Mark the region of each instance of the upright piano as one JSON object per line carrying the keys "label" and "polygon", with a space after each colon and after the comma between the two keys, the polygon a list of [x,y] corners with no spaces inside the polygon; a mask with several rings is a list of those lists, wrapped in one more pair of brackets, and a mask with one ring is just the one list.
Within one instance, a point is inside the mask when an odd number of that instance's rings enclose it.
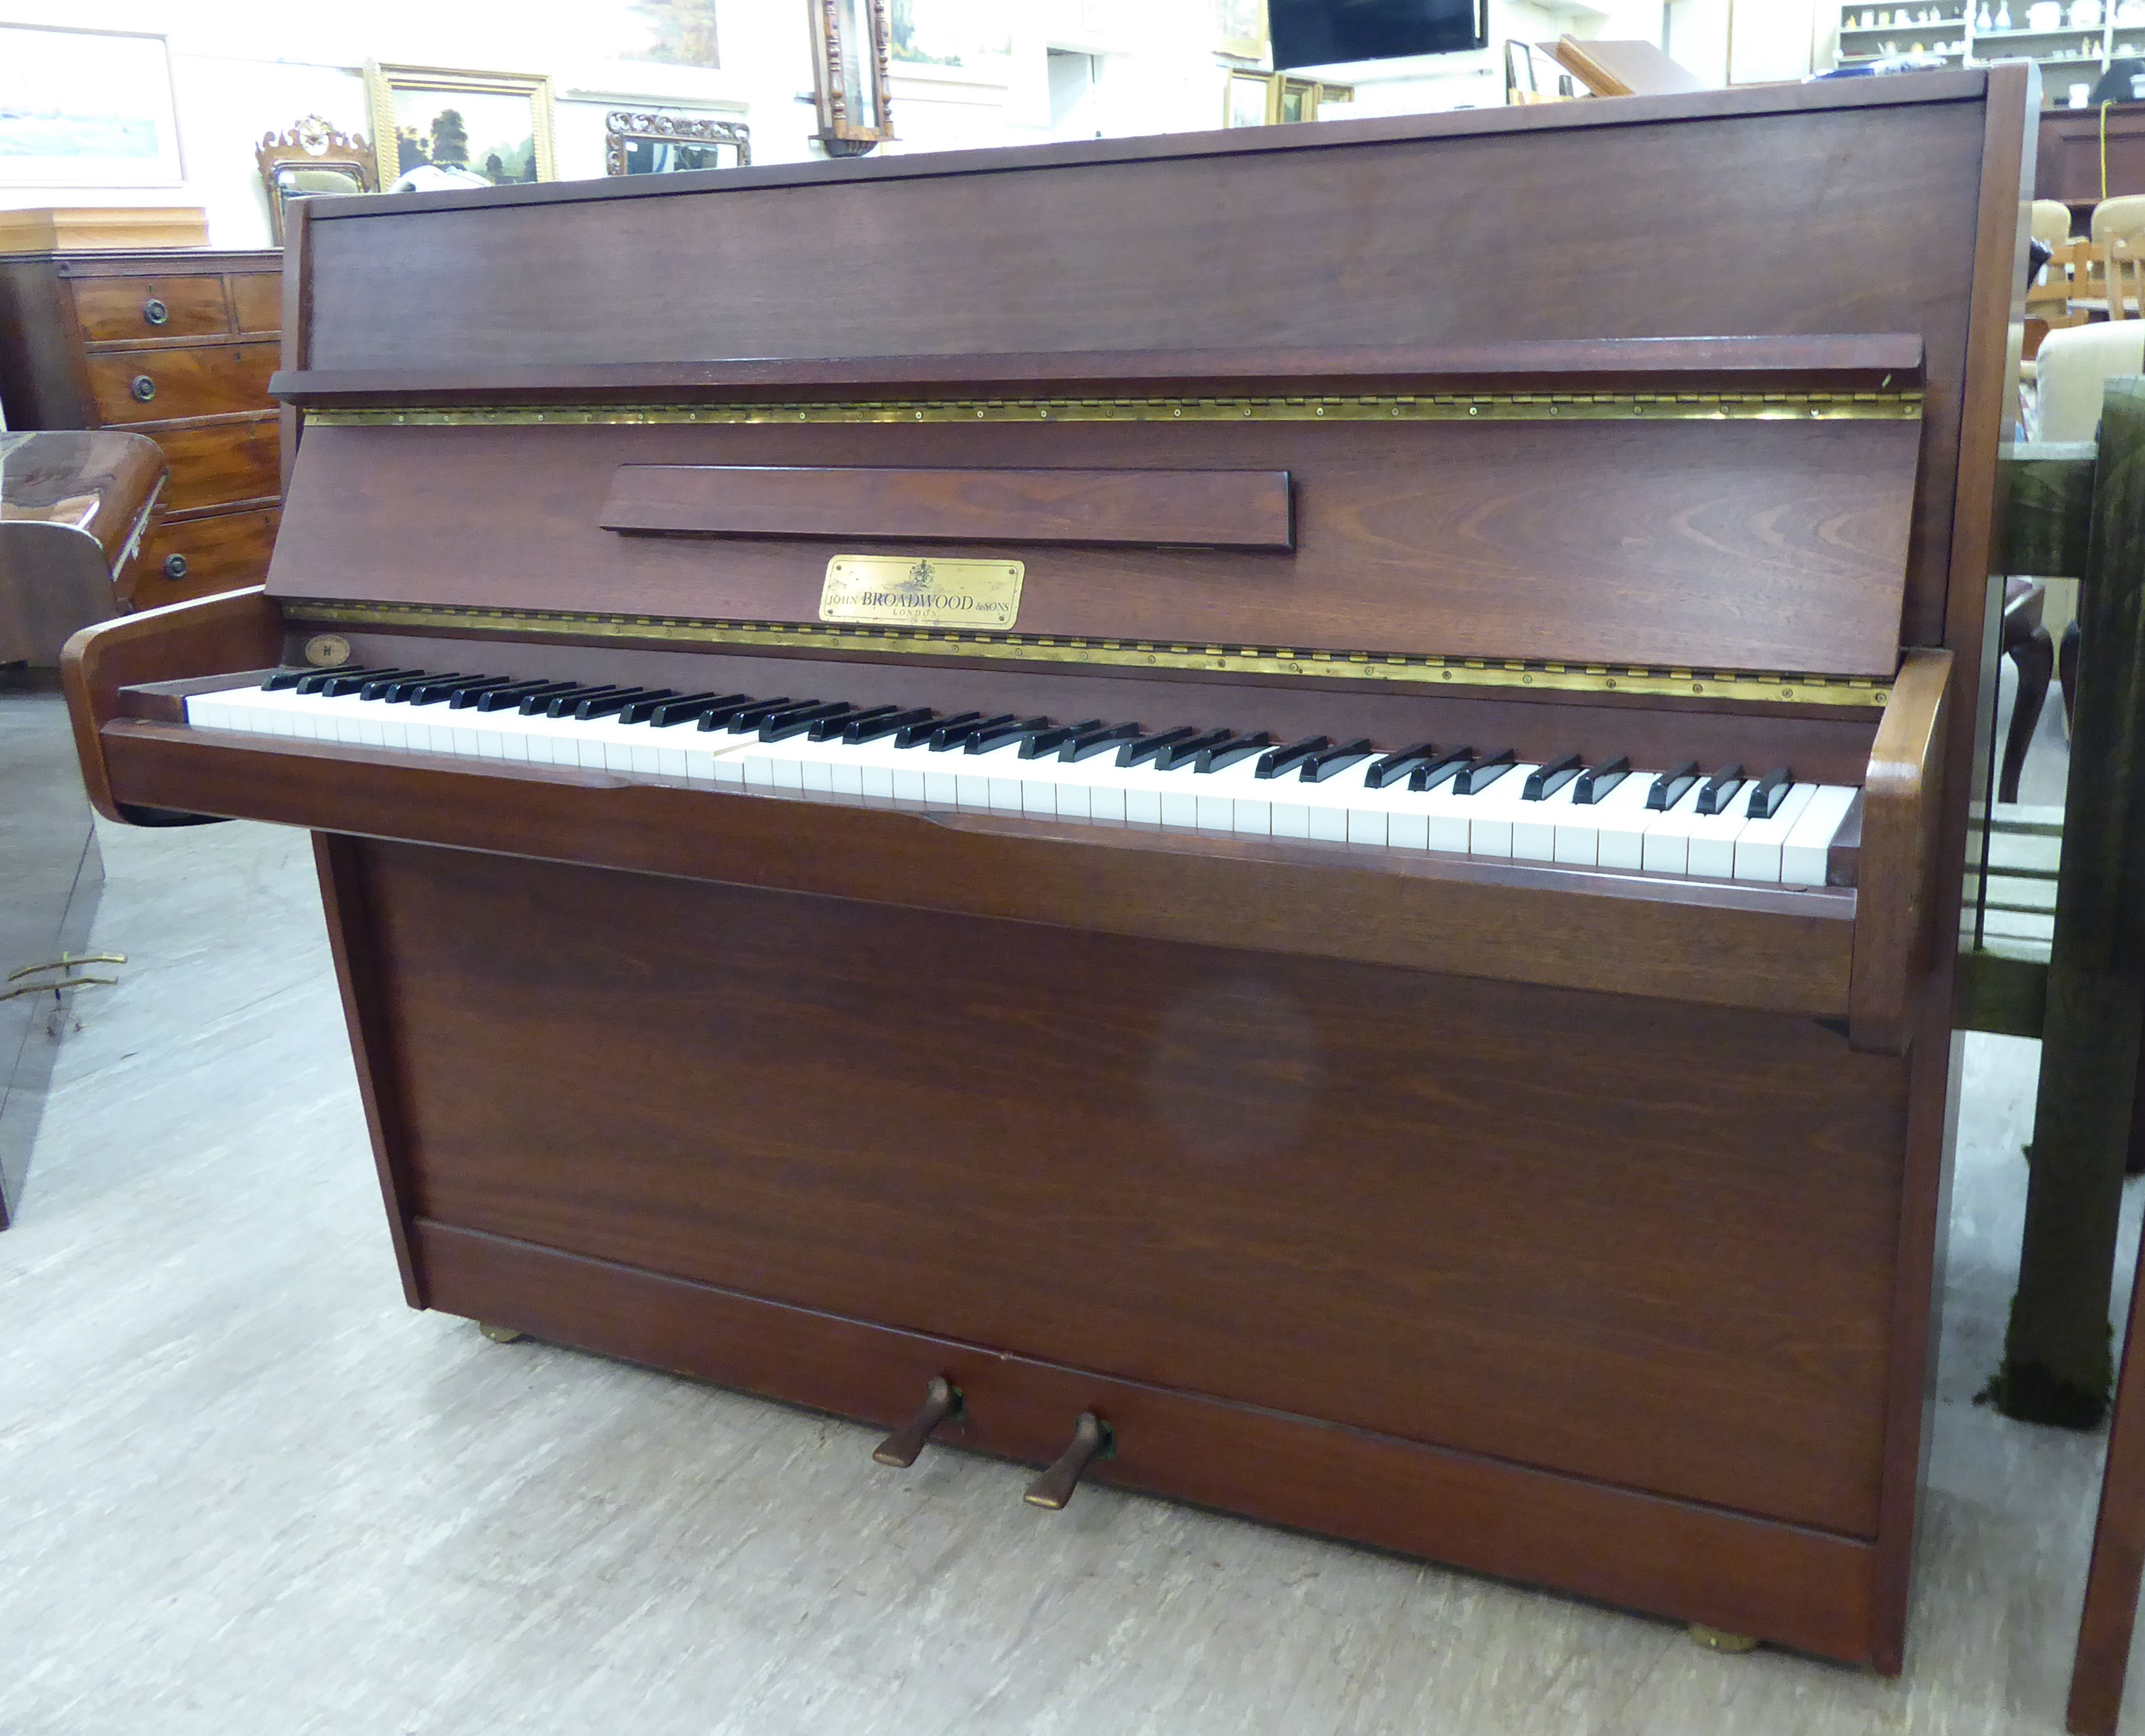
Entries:
{"label": "upright piano", "polygon": [[279,395],[302,425],[266,586],[111,623],[76,639],[67,667],[86,779],[109,816],[231,815],[311,828],[389,1221],[409,1301],[895,1429],[887,1460],[957,1446],[1045,1465],[1044,1505],[1084,1475],[1897,1672],[1902,1663],[1954,1067],[1948,1013],[2010,313],[2022,286],[2030,70],[2004,68],[1519,110],[344,201],[296,208]]}

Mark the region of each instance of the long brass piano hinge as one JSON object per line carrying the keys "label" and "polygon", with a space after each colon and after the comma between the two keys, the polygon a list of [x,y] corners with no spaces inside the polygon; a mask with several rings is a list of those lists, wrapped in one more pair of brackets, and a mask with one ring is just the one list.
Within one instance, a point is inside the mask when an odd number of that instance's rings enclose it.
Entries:
{"label": "long brass piano hinge", "polygon": [[289,620],[359,628],[416,628],[456,633],[819,651],[859,651],[952,659],[1371,680],[1428,687],[1521,689],[1881,709],[1890,696],[1887,680],[1787,673],[1413,654],[869,626],[718,620],[560,611],[498,609],[409,603],[288,599],[282,610]]}
{"label": "long brass piano hinge", "polygon": [[1053,397],[916,399],[664,405],[369,405],[308,409],[306,420],[321,425],[484,425],[692,424],[728,425],[1091,421],[1441,421],[1469,420],[1899,420],[1920,417],[1924,395],[1918,390],[1719,393],[1572,393],[1310,395],[1249,396]]}

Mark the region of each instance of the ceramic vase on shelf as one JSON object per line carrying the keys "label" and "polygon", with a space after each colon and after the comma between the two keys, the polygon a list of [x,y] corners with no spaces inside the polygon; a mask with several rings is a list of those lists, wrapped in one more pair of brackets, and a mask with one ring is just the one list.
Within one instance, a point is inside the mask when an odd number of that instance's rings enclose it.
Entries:
{"label": "ceramic vase on shelf", "polygon": [[1992,17],[1985,0],[1983,0],[1976,20],[1976,28],[1985,34],[1993,28]]}
{"label": "ceramic vase on shelf", "polygon": [[1995,28],[1998,31],[2008,31],[2013,27],[2011,17],[2007,0],[2001,0],[1995,17]]}

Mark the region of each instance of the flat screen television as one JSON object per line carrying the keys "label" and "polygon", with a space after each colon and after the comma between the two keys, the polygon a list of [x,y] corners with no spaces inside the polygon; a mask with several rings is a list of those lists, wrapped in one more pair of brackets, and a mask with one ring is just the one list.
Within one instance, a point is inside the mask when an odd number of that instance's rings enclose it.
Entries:
{"label": "flat screen television", "polygon": [[1481,48],[1488,44],[1487,0],[1270,0],[1270,26],[1274,66],[1277,70]]}

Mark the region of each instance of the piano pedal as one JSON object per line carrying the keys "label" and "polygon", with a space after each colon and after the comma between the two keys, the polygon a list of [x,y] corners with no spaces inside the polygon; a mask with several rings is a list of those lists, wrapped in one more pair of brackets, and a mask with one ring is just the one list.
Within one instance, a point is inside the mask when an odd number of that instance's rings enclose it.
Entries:
{"label": "piano pedal", "polygon": [[1023,1497],[1026,1503],[1053,1510],[1065,1507],[1087,1466],[1094,1460],[1114,1455],[1114,1437],[1109,1425],[1091,1411],[1080,1415],[1072,1440],[1059,1457],[1030,1485]]}
{"label": "piano pedal", "polygon": [[1756,1638],[1726,1631],[1697,1623],[1688,1624],[1687,1634],[1692,1642],[1706,1649],[1727,1654],[1741,1654],[1754,1651],[1760,1643]]}
{"label": "piano pedal", "polygon": [[943,1422],[961,1416],[963,1408],[963,1392],[943,1376],[935,1376],[928,1382],[924,1405],[910,1420],[888,1436],[875,1450],[872,1457],[879,1464],[898,1468],[912,1466],[929,1435]]}
{"label": "piano pedal", "polygon": [[480,1332],[485,1338],[495,1343],[505,1344],[518,1341],[524,1336],[520,1330],[492,1323],[479,1321],[477,1325]]}

